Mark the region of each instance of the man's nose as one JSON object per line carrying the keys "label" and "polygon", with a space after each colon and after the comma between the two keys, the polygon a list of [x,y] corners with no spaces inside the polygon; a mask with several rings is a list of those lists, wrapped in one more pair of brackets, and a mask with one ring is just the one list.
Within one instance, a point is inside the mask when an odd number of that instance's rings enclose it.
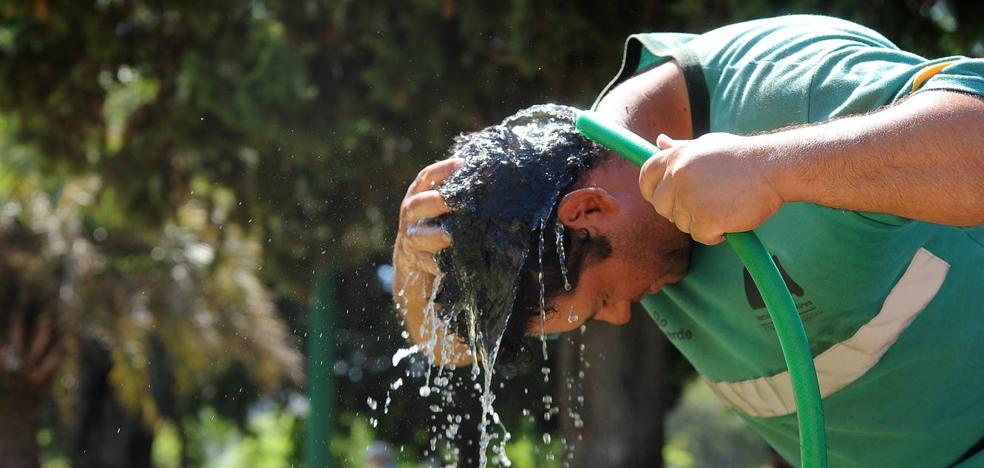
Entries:
{"label": "man's nose", "polygon": [[631,315],[631,303],[627,301],[611,302],[603,308],[595,315],[594,319],[604,321],[616,325],[623,325],[629,322]]}

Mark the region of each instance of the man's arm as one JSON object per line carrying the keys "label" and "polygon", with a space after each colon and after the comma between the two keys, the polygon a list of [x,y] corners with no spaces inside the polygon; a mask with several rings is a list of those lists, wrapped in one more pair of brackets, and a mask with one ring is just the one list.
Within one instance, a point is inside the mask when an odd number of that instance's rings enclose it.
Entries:
{"label": "man's arm", "polygon": [[723,240],[722,233],[752,230],[777,211],[783,202],[803,201],[840,209],[886,213],[911,219],[957,226],[984,225],[984,101],[977,97],[946,91],[925,91],[875,113],[748,137],[726,134],[709,134],[692,141],[674,141],[662,135],[656,143],[666,149],[644,166],[640,176],[641,193],[664,216],[702,243],[715,244]]}
{"label": "man's arm", "polygon": [[984,225],[984,100],[976,96],[944,91],[927,91],[912,96],[899,104],[868,115],[836,120],[823,125],[800,128],[761,137],[763,146],[773,149],[778,166],[774,182],[784,201],[804,201],[842,209],[887,213],[911,219],[955,226]]}

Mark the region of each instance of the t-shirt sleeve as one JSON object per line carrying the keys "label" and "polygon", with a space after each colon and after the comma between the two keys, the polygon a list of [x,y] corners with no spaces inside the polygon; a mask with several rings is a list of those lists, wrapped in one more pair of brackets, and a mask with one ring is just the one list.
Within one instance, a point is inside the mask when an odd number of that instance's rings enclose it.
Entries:
{"label": "t-shirt sleeve", "polygon": [[984,59],[976,58],[954,57],[947,59],[941,59],[933,66],[925,66],[914,76],[911,88],[916,92],[932,90],[941,90],[961,92],[984,97]]}
{"label": "t-shirt sleeve", "polygon": [[[819,16],[797,15],[731,25],[702,35],[688,45],[700,59],[708,89],[710,108],[710,130],[741,134],[749,134],[776,130],[784,127],[826,120],[829,116],[817,114],[811,107],[811,97],[815,83],[829,57],[841,50],[884,50],[898,53],[911,63],[919,62],[922,58],[901,51],[885,38],[872,30],[839,19]],[[854,88],[852,83],[838,81],[833,76],[831,83],[837,85],[837,91],[848,91]],[[879,101],[877,96],[869,96],[868,104]],[[842,92],[841,97],[850,96],[850,92]],[[881,101],[889,101],[893,93]]]}
{"label": "t-shirt sleeve", "polygon": [[634,76],[652,68],[672,58],[672,53],[693,39],[697,35],[682,33],[641,33],[632,35],[626,40],[622,64],[617,74],[601,92],[597,97],[591,108],[595,109],[607,93],[626,80]]}
{"label": "t-shirt sleeve", "polygon": [[861,47],[847,47],[830,52],[818,65],[809,93],[809,118],[812,123],[833,118],[869,112],[898,101],[912,93],[930,90],[945,90],[984,95],[984,60],[961,57],[949,57],[930,60],[896,49]]}

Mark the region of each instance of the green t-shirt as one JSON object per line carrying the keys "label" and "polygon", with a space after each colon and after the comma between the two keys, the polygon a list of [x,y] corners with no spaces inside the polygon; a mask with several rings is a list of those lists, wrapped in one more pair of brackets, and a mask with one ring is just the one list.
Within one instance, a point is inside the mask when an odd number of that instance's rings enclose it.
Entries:
{"label": "green t-shirt", "polygon": [[[823,395],[831,466],[953,466],[984,466],[980,445],[984,435],[984,300],[979,299],[984,285],[984,227],[962,229],[908,220],[889,215],[843,211],[805,203],[789,203],[755,231],[774,256],[792,292],[811,343]],[[984,95],[984,60],[959,57],[930,60],[902,51],[875,31],[842,20],[816,16],[787,16],[732,25],[703,34],[643,34],[630,37],[622,70],[610,86],[674,57],[683,66],[693,109],[695,132],[754,133],[871,111],[918,91],[947,90]],[[742,265],[727,244],[710,247],[696,245],[687,277],[642,301],[654,320],[715,391],[788,460],[798,465],[798,432],[792,394],[781,351],[767,310]]]}

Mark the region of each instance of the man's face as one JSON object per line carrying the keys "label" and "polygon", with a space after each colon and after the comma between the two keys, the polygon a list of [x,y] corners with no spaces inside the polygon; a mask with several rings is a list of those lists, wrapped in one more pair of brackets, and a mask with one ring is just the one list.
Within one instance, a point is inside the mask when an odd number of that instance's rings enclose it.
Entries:
{"label": "man's face", "polygon": [[[653,282],[624,259],[613,255],[595,265],[586,267],[582,273],[577,287],[572,291],[554,299],[548,305],[548,314],[543,325],[545,333],[558,333],[574,330],[589,320],[599,320],[621,326],[630,320],[631,304],[640,300],[647,293],[653,290]],[[532,330],[533,334],[539,334],[539,323],[534,318]]]}
{"label": "man's face", "polygon": [[[556,333],[574,330],[589,320],[599,320],[618,325],[626,324],[630,318],[631,304],[640,300],[648,293],[655,293],[665,284],[679,281],[685,273],[689,263],[690,238],[660,216],[638,193],[638,169],[629,165],[616,165],[591,171],[583,187],[572,191],[563,197],[558,207],[558,218],[570,231],[587,231],[592,238],[605,237],[611,244],[611,255],[603,259],[588,258],[585,262],[574,290],[556,297],[547,303],[548,313],[541,331],[546,333]],[[528,331],[532,335],[539,335],[541,330],[540,320],[533,319]]]}
{"label": "man's face", "polygon": [[[622,204],[621,215],[607,220],[604,234],[612,243],[612,255],[601,260],[589,259],[585,262],[576,286],[573,291],[558,296],[548,302],[548,313],[542,328],[545,333],[556,333],[574,330],[589,320],[598,320],[621,326],[630,320],[632,303],[638,302],[647,294],[657,293],[665,284],[677,282],[683,277],[689,264],[690,239],[656,214],[647,204],[635,212]],[[539,320],[534,319],[530,331],[534,336],[541,332]]]}
{"label": "man's face", "polygon": [[[613,244],[613,255],[603,260],[589,263],[583,269],[576,288],[572,291],[555,298],[548,303],[548,313],[542,328],[545,333],[559,333],[573,330],[590,320],[598,320],[621,326],[630,320],[632,304],[641,300],[646,294],[655,293],[665,284],[678,280],[678,276],[667,274],[672,266],[658,254],[658,249],[647,249],[641,246],[631,248],[616,240]],[[539,321],[534,318],[531,334],[539,334],[541,330]]]}

